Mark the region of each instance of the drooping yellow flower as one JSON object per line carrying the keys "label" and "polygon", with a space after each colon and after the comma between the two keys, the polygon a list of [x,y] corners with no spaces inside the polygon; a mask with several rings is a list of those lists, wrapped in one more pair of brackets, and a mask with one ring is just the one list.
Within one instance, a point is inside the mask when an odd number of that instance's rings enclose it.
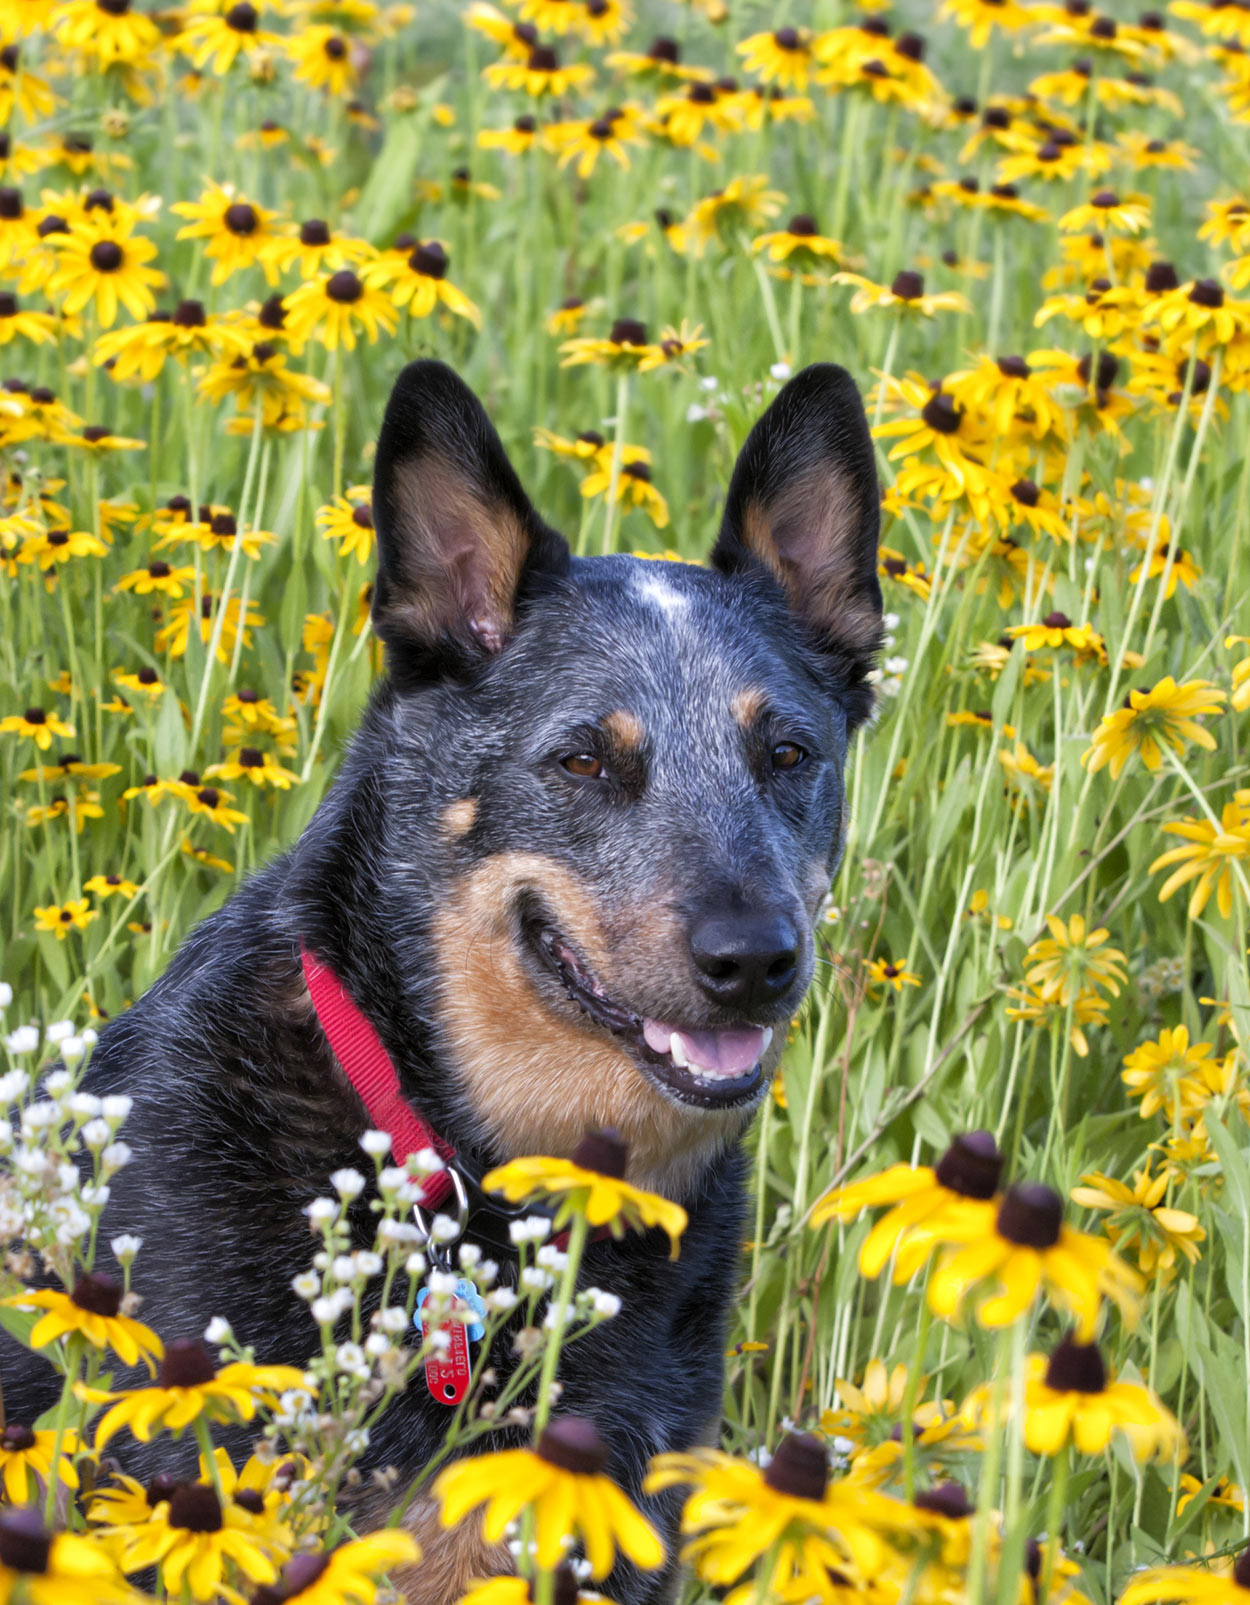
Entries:
{"label": "drooping yellow flower", "polygon": [[1171,1178],[1166,1170],[1152,1177],[1148,1166],[1134,1173],[1132,1187],[1096,1171],[1081,1177],[1083,1185],[1073,1188],[1070,1195],[1073,1201],[1087,1208],[1112,1212],[1102,1225],[1110,1241],[1121,1252],[1136,1245],[1138,1266],[1146,1278],[1158,1271],[1169,1272],[1175,1267],[1179,1253],[1192,1265],[1200,1258],[1199,1244],[1206,1239],[1206,1232],[1195,1215],[1164,1204]]}
{"label": "drooping yellow flower", "polygon": [[347,1542],[330,1551],[297,1554],[286,1563],[273,1590],[274,1599],[285,1605],[373,1605],[383,1591],[380,1576],[402,1566],[416,1565],[420,1558],[420,1548],[414,1539],[402,1530],[384,1529]]}
{"label": "drooping yellow flower", "polygon": [[55,1467],[52,1459],[58,1443],[55,1429],[36,1430],[19,1422],[9,1420],[0,1432],[0,1472],[5,1497],[12,1506],[23,1505],[38,1498],[40,1484],[46,1487],[53,1478],[68,1489],[78,1489],[79,1480],[74,1461],[79,1451],[78,1434],[73,1428],[62,1431]]}
{"label": "drooping yellow flower", "polygon": [[1143,1042],[1124,1058],[1123,1080],[1131,1097],[1141,1097],[1140,1114],[1147,1119],[1162,1109],[1172,1124],[1196,1114],[1205,1100],[1201,1087],[1201,1077],[1213,1062],[1214,1046],[1205,1042],[1190,1043],[1188,1028],[1182,1025],[1175,1028],[1161,1028],[1158,1039]]}
{"label": "drooping yellow flower", "polygon": [[1250,1547],[1243,1547],[1234,1560],[1226,1559],[1207,1567],[1181,1565],[1156,1567],[1134,1574],[1119,1599],[1118,1605],[1160,1605],[1164,1602],[1174,1602],[1178,1605],[1250,1605]]}
{"label": "drooping yellow flower", "polygon": [[618,1239],[629,1229],[661,1228],[669,1237],[672,1257],[677,1258],[679,1241],[688,1221],[686,1211],[678,1204],[624,1182],[628,1156],[627,1146],[611,1128],[585,1136],[569,1160],[541,1157],[516,1159],[485,1174],[481,1185],[486,1192],[498,1192],[513,1204],[529,1199],[551,1198],[560,1200],[552,1231],[558,1231],[575,1215],[583,1216],[591,1227],[607,1227]]}
{"label": "drooping yellow flower", "polygon": [[1055,915],[1049,915],[1046,920],[1051,936],[1034,941],[1025,955],[1027,984],[1039,990],[1044,1001],[1066,1004],[1087,988],[1104,989],[1113,996],[1119,996],[1120,985],[1125,979],[1125,954],[1120,950],[1105,946],[1110,932],[1105,928],[1087,929],[1083,916],[1075,915],[1066,923]]}
{"label": "drooping yellow flower", "polygon": [[433,1485],[443,1526],[455,1527],[473,1510],[484,1503],[483,1533],[488,1542],[499,1542],[510,1523],[523,1511],[531,1509],[538,1566],[551,1569],[562,1557],[567,1538],[581,1537],[592,1577],[603,1578],[611,1569],[618,1550],[644,1570],[654,1570],[664,1561],[664,1547],[656,1531],[604,1472],[608,1453],[592,1421],[572,1416],[554,1420],[543,1432],[535,1449],[515,1449],[456,1462],[439,1474]]}
{"label": "drooping yellow flower", "polygon": [[277,1578],[274,1543],[258,1532],[249,1512],[232,1502],[222,1504],[213,1486],[199,1482],[176,1482],[167,1498],[159,1501],[141,1526],[101,1531],[104,1540],[116,1535],[121,1565],[128,1573],[155,1566],[166,1591],[201,1603],[216,1600],[228,1589],[228,1577],[236,1570],[254,1584],[270,1584]]}
{"label": "drooping yellow flower", "polygon": [[44,1526],[37,1509],[27,1508],[0,1510],[0,1600],[28,1605],[143,1605],[143,1598],[123,1580],[110,1554],[86,1538],[69,1533],[50,1533]]}
{"label": "drooping yellow flower", "polygon": [[447,279],[449,260],[446,250],[438,240],[418,244],[409,252],[387,251],[364,269],[362,276],[367,286],[388,289],[395,306],[406,308],[410,316],[418,319],[427,317],[440,306],[480,328],[482,323],[481,312],[468,297]]}
{"label": "drooping yellow flower", "polygon": [[1188,915],[1193,920],[1200,916],[1214,891],[1219,912],[1226,919],[1231,916],[1234,882],[1240,871],[1241,862],[1250,858],[1250,789],[1236,792],[1233,800],[1224,805],[1218,824],[1206,818],[1169,822],[1162,827],[1165,833],[1183,838],[1187,845],[1171,849],[1157,857],[1148,868],[1151,874],[1172,866],[1177,866],[1160,889],[1159,901],[1166,901],[1183,885],[1195,882],[1188,906]]}
{"label": "drooping yellow flower", "polygon": [[267,248],[277,236],[274,226],[276,213],[251,202],[236,192],[233,186],[211,183],[196,202],[174,202],[170,211],[190,221],[177,234],[178,239],[206,240],[205,256],[214,263],[211,281],[214,286],[222,285],[234,273],[259,264],[271,284],[277,284],[278,270],[268,261]]}

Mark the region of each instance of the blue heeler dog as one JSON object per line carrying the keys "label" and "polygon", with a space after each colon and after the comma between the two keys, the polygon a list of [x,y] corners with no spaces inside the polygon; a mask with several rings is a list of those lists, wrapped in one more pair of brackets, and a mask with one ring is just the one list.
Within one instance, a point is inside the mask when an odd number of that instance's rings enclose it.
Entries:
{"label": "blue heeler dog", "polygon": [[[330,791],[301,839],[196,929],[150,992],[103,1031],[85,1087],[133,1097],[132,1163],[116,1180],[105,1226],[141,1234],[142,1317],[167,1340],[197,1335],[220,1313],[262,1361],[300,1362],[314,1340],[307,1310],[290,1286],[313,1249],[304,1209],[335,1169],[359,1162],[358,1138],[373,1122],[333,1051],[305,981],[304,951],[334,976],[387,1050],[403,1098],[449,1146],[474,1202],[466,1232],[508,1267],[507,1221],[472,1184],[489,1167],[519,1154],[570,1155],[589,1129],[613,1127],[628,1145],[628,1180],[682,1202],[691,1217],[676,1262],[659,1232],[590,1244],[583,1279],[622,1297],[622,1312],[567,1351],[559,1411],[592,1417],[610,1450],[609,1471],[636,1500],[649,1456],[715,1439],[720,1412],[723,1352],[744,1223],[743,1133],[760,1102],[814,968],[813,920],[841,856],[847,745],[871,707],[867,677],[881,632],[878,487],[865,411],[849,374],[831,365],[810,366],[788,383],[751,431],[734,472],[708,567],[616,557],[577,558],[531,506],[480,403],[447,366],[424,360],[404,369],[390,398],[377,450],[374,503],[379,553],[372,617],[390,662]],[[440,1605],[509,1562],[469,1526],[442,1533],[422,1500],[407,1517],[427,1554],[406,1585],[411,1600]],[[399,1488],[414,1480],[446,1429],[446,1409],[417,1384],[398,1397],[372,1436],[367,1465],[397,1467]],[[52,1369],[0,1336],[8,1419],[31,1420],[52,1398]],[[195,1445],[166,1439],[146,1448],[121,1437],[114,1451],[139,1476],[194,1475]],[[647,1577],[622,1563],[603,1586],[609,1598],[632,1605],[672,1596],[675,1568]],[[654,1499],[644,1503],[674,1549],[676,1506]],[[490,1359],[501,1379],[515,1360],[507,1330]],[[376,1492],[358,1513],[361,1526],[386,1518]],[[366,1197],[356,1205],[362,1244],[372,1235]]]}

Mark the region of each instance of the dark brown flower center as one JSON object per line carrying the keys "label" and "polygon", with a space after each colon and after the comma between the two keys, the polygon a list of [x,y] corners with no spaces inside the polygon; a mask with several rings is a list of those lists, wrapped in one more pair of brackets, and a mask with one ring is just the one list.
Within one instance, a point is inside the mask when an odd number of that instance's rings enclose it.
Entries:
{"label": "dark brown flower center", "polygon": [[1042,624],[1048,628],[1055,629],[1068,629],[1073,625],[1069,616],[1059,611],[1052,611],[1042,618]]}
{"label": "dark brown flower center", "polygon": [[351,304],[361,299],[365,290],[361,280],[353,271],[345,269],[332,274],[325,285],[325,292],[328,298],[340,304]]}
{"label": "dark brown flower center", "polygon": [[[216,1373],[212,1358],[205,1344],[198,1338],[175,1339],[168,1344],[160,1367],[159,1382],[162,1388],[182,1387],[186,1388],[201,1387],[212,1381]],[[191,786],[198,785],[198,777],[187,771],[181,778]],[[197,793],[202,801],[210,790],[215,805],[217,793],[208,788]]]}
{"label": "dark brown flower center", "polygon": [[1194,304],[1213,309],[1221,308],[1224,303],[1224,290],[1218,282],[1210,278],[1197,280],[1190,291],[1188,299]]}
{"label": "dark brown flower center", "polygon": [[556,72],[559,68],[559,57],[555,49],[549,46],[539,45],[531,51],[528,61],[528,67],[530,71],[545,73]]}
{"label": "dark brown flower center", "polygon": [[[1105,350],[1098,353],[1095,381],[1095,389],[1100,392],[1106,392],[1115,381],[1119,371],[1119,359]],[[1079,376],[1086,385],[1090,383],[1093,366],[1092,353],[1086,353],[1077,364]]]}
{"label": "dark brown flower center", "polygon": [[764,1474],[764,1481],[774,1490],[790,1497],[818,1501],[823,1499],[828,1486],[829,1476],[828,1458],[823,1440],[809,1433],[790,1433],[780,1444]]}
{"label": "dark brown flower center", "polygon": [[1148,294],[1160,294],[1177,289],[1179,285],[1179,279],[1175,267],[1168,261],[1157,261],[1150,264],[1145,277],[1145,288]]}
{"label": "dark brown flower center", "polygon": [[301,224],[299,232],[299,238],[302,245],[309,247],[323,247],[329,245],[331,240],[331,233],[326,221],[319,219],[311,219]]}
{"label": "dark brown flower center", "polygon": [[997,366],[1000,372],[1006,377],[1018,379],[1027,379],[1031,372],[1027,362],[1019,355],[1008,355],[997,358]]}
{"label": "dark brown flower center", "polygon": [[169,1502],[168,1522],[171,1526],[198,1533],[210,1533],[220,1531],[223,1525],[221,1505],[213,1488],[200,1483],[182,1483],[174,1491]]}
{"label": "dark brown flower center", "polygon": [[1250,1546],[1241,1550],[1234,1564],[1232,1576],[1235,1582],[1240,1589],[1250,1590]]}
{"label": "dark brown flower center", "polygon": [[916,1507],[953,1520],[966,1519],[975,1513],[964,1486],[952,1481],[916,1494],[914,1501]]}
{"label": "dark brown flower center", "polygon": [[1091,199],[1090,204],[1095,208],[1108,210],[1119,206],[1120,202],[1117,192],[1109,190],[1104,190],[1096,193]]}
{"label": "dark brown flower center", "polygon": [[252,1605],[283,1605],[311,1588],[323,1574],[329,1565],[331,1557],[327,1554],[298,1554],[291,1559],[284,1568],[277,1584],[259,1586],[252,1596]]}
{"label": "dark brown flower center", "polygon": [[[69,227],[67,221],[62,217],[56,214],[49,214],[42,219],[36,227],[36,233],[42,240],[54,234],[69,233]],[[4,216],[3,206],[0,204],[0,216]]]}
{"label": "dark brown flower center", "polygon": [[0,1451],[7,1453],[23,1452],[35,1446],[37,1440],[34,1431],[26,1425],[10,1421],[0,1433]]}
{"label": "dark brown flower center", "polygon": [[71,1301],[80,1309],[105,1318],[115,1318],[120,1311],[123,1289],[120,1283],[103,1273],[88,1272],[77,1281],[70,1295]]}
{"label": "dark brown flower center", "polygon": [[28,1508],[0,1512],[0,1564],[16,1572],[39,1575],[46,1573],[50,1559],[52,1539],[36,1510]]}
{"label": "dark brown flower center", "polygon": [[115,241],[106,239],[98,241],[92,246],[89,257],[92,266],[97,272],[106,273],[116,272],[121,268],[124,258],[121,246]]}
{"label": "dark brown flower center", "polygon": [[1034,508],[1040,503],[1041,491],[1034,481],[1023,478],[1016,481],[1011,488],[1011,493],[1014,499],[1023,506]]}
{"label": "dark brown flower center", "polygon": [[1022,1183],[1009,1188],[999,1209],[996,1226],[999,1236],[1015,1245],[1042,1250],[1053,1248],[1059,1241],[1063,1215],[1062,1199],[1054,1190],[1041,1183]]}
{"label": "dark brown flower center", "polygon": [[431,241],[418,245],[408,258],[409,266],[418,274],[440,280],[446,276],[449,264],[448,254],[443,246],[437,241]]}
{"label": "dark brown flower center", "polygon": [[227,230],[238,236],[249,236],[255,232],[259,225],[260,220],[254,207],[246,202],[235,202],[228,207],[223,215],[223,223]]}
{"label": "dark brown flower center", "polygon": [[940,1185],[963,1196],[979,1200],[993,1199],[998,1188],[1004,1161],[991,1132],[978,1130],[957,1136],[935,1166],[935,1176]]}
{"label": "dark brown flower center", "polygon": [[263,1496],[258,1490],[249,1488],[236,1489],[233,1498],[233,1502],[253,1515],[260,1515],[264,1513],[265,1506]]}
{"label": "dark brown flower center", "polygon": [[982,118],[983,125],[988,128],[1004,130],[1010,127],[1011,119],[1010,113],[1006,108],[998,106],[990,106],[984,112]]}
{"label": "dark brown flower center", "polygon": [[197,793],[197,800],[207,808],[211,810],[216,808],[221,800],[220,793],[216,787],[203,787]]}
{"label": "dark brown flower center", "polygon": [[354,506],[352,512],[352,520],[359,528],[372,529],[374,524],[371,508],[368,504],[361,503]]}
{"label": "dark brown flower center", "polygon": [[179,327],[190,328],[207,326],[207,317],[203,304],[197,300],[186,300],[179,303],[172,315],[171,321]]}
{"label": "dark brown flower center", "polygon": [[565,1417],[552,1422],[541,1434],[536,1452],[546,1462],[574,1474],[588,1476],[601,1474],[607,1462],[607,1449],[592,1421],[582,1417]]}
{"label": "dark brown flower center", "polygon": [[680,51],[678,43],[675,39],[667,36],[660,36],[654,39],[647,53],[650,60],[675,65],[680,61]]}
{"label": "dark brown flower center", "polygon": [[148,1506],[153,1509],[161,1502],[169,1501],[181,1484],[181,1480],[168,1473],[159,1473],[149,1481],[144,1490],[145,1499]]}
{"label": "dark brown flower center", "polygon": [[1045,1384],[1056,1391],[1100,1394],[1106,1389],[1107,1373],[1102,1357],[1096,1344],[1078,1344],[1068,1334],[1059,1344],[1050,1356],[1045,1376]]}
{"label": "dark brown flower center", "polygon": [[773,32],[773,41],[777,48],[784,51],[797,51],[801,49],[801,41],[798,31],[792,27],[784,27]]}
{"label": "dark brown flower center", "polygon": [[913,270],[902,270],[896,276],[891,286],[891,293],[900,300],[911,301],[917,300],[924,296],[925,283],[923,275]]}
{"label": "dark brown flower center", "polygon": [[249,0],[238,0],[225,15],[224,20],[227,27],[239,33],[251,34],[257,32],[259,13]]}
{"label": "dark brown flower center", "polygon": [[928,402],[921,411],[922,420],[934,431],[941,434],[955,434],[958,430],[964,413],[947,394],[939,391]]}
{"label": "dark brown flower center", "polygon": [[281,330],[285,327],[286,315],[286,308],[283,298],[279,293],[267,298],[262,305],[258,314],[258,321],[261,326],[273,330]]}
{"label": "dark brown flower center", "polygon": [[614,1128],[606,1127],[587,1133],[575,1148],[571,1157],[573,1163],[581,1168],[618,1179],[624,1179],[629,1147]]}
{"label": "dark brown flower center", "polygon": [[927,49],[926,42],[922,36],[914,32],[903,32],[895,41],[894,47],[897,54],[909,60],[919,63],[923,62]]}
{"label": "dark brown flower center", "polygon": [[647,345],[647,333],[645,325],[641,321],[630,319],[618,319],[613,323],[608,339],[615,345],[627,347],[641,347]]}
{"label": "dark brown flower center", "polygon": [[818,235],[819,231],[815,218],[808,214],[798,214],[791,219],[787,231],[793,236],[804,238]]}

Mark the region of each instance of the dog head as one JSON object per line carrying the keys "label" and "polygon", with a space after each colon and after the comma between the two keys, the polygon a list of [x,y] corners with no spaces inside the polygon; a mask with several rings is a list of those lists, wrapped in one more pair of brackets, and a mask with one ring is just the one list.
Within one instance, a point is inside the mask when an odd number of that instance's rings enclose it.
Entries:
{"label": "dog head", "polygon": [[882,630],[877,564],[878,486],[863,404],[849,375],[832,365],[811,366],[789,382],[750,433],[735,467],[708,567],[615,556],[577,560],[531,506],[480,403],[445,365],[418,361],[398,379],[377,447],[374,501],[379,557],[372,616],[390,656],[395,830],[386,882],[417,895],[417,864],[437,860],[440,878],[428,917],[437,961],[440,1056],[482,1141],[498,1153],[569,1153],[588,1126],[614,1124],[631,1144],[634,1177],[675,1192],[709,1152],[734,1137],[761,1096],[814,970],[813,921],[842,851],[846,746],[871,707],[867,673]]}

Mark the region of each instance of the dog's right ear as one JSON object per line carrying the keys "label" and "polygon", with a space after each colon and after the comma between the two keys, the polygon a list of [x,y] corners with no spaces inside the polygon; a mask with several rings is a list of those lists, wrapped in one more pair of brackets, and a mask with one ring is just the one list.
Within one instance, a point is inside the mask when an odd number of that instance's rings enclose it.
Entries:
{"label": "dog's right ear", "polygon": [[397,379],[386,409],[375,460],[373,508],[378,547],[378,568],[372,606],[373,627],[389,648],[393,665],[427,666],[439,659],[462,668],[502,649],[516,624],[518,599],[535,576],[566,573],[571,558],[565,540],[543,522],[527,498],[495,430],[476,396],[446,364],[424,359],[408,365]]}

